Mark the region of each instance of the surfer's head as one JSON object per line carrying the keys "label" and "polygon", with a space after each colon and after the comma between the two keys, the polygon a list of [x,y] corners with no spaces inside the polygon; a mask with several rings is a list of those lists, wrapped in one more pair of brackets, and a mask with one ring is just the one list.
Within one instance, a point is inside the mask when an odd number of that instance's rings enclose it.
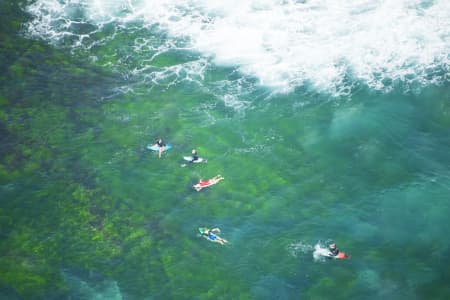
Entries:
{"label": "surfer's head", "polygon": [[329,248],[332,249],[336,249],[336,247],[337,247],[335,243],[333,243],[329,245]]}

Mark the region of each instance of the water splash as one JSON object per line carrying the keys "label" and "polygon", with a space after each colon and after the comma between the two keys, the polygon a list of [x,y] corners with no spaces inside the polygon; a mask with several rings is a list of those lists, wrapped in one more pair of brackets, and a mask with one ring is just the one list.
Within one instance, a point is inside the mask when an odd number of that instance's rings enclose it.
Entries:
{"label": "water splash", "polygon": [[330,252],[327,248],[323,246],[319,243],[317,243],[314,247],[313,257],[315,261],[323,262],[324,261],[328,258],[330,257]]}

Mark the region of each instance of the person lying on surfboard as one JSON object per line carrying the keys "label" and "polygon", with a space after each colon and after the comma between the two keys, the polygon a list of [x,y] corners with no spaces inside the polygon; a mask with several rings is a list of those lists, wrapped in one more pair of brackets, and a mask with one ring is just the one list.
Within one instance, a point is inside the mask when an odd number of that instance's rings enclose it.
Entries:
{"label": "person lying on surfboard", "polygon": [[220,180],[225,179],[220,175],[218,175],[213,178],[206,180],[200,180],[199,183],[198,183],[193,186],[196,190],[197,191],[199,191],[204,188],[215,184],[219,182]]}
{"label": "person lying on surfboard", "polygon": [[330,251],[330,257],[334,257],[343,259],[344,258],[348,258],[350,257],[346,254],[342,252],[340,252],[335,243],[333,243],[328,246],[328,250]]}
{"label": "person lying on surfboard", "polygon": [[[191,164],[202,163],[207,163],[207,160],[201,157],[199,157],[196,149],[193,149],[190,156],[183,156],[183,159]],[[185,167],[188,165],[184,164],[181,164],[181,167]]]}
{"label": "person lying on surfboard", "polygon": [[229,242],[215,234],[213,233],[216,232],[220,233],[221,232],[219,228],[214,228],[210,229],[206,227],[203,227],[199,228],[200,235],[211,241],[219,243],[223,245],[227,243]]}
{"label": "person lying on surfboard", "polygon": [[161,155],[164,150],[166,145],[165,144],[162,139],[163,138],[159,138],[155,141],[157,142],[152,146],[158,146],[159,148],[159,150],[158,157],[161,158]]}

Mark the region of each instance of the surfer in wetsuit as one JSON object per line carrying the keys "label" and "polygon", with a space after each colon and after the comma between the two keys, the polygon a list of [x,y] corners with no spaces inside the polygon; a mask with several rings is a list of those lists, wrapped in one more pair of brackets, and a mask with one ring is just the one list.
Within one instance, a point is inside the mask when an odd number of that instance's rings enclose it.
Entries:
{"label": "surfer in wetsuit", "polygon": [[210,228],[204,228],[202,233],[200,234],[204,237],[213,242],[215,242],[219,243],[223,245],[228,242],[228,241],[222,238],[215,234],[213,233],[215,232],[219,232],[220,234],[220,229],[218,228],[208,229]]}
{"label": "surfer in wetsuit", "polygon": [[155,143],[154,146],[158,146],[159,148],[159,152],[158,157],[161,158],[161,155],[164,150],[166,145],[165,144],[162,139],[163,138],[158,138]]}
{"label": "surfer in wetsuit", "polygon": [[190,161],[191,163],[197,161],[199,158],[197,152],[196,148],[195,150],[194,148],[191,153],[192,153],[192,160]]}
{"label": "surfer in wetsuit", "polygon": [[200,180],[199,183],[198,183],[193,186],[196,190],[196,191],[200,191],[202,189],[211,185],[213,185],[220,181],[221,180],[225,178],[220,175],[218,175],[213,178],[206,180]]}
{"label": "surfer in wetsuit", "polygon": [[333,243],[329,245],[329,249],[331,257],[332,256],[337,256],[339,253],[339,249],[337,247],[335,243]]}

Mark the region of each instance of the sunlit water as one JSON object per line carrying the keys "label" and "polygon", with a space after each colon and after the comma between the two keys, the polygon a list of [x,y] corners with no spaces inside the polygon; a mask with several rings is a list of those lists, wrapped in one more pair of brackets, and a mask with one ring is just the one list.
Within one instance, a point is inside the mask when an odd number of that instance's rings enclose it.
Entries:
{"label": "sunlit water", "polygon": [[[64,185],[69,179],[97,192],[90,211],[98,217],[92,224],[102,223],[103,237],[112,241],[108,258],[102,259],[96,240],[74,242],[69,239],[65,248],[56,243],[60,261],[54,265],[71,299],[286,299],[447,299],[449,254],[448,227],[450,180],[450,91],[449,87],[450,5],[448,1],[346,1],[345,5],[330,1],[67,1],[39,0],[22,8],[31,16],[21,29],[21,37],[46,43],[81,65],[75,71],[86,75],[86,82],[67,80],[68,90],[39,81],[35,89],[49,91],[50,98],[36,96],[41,102],[33,115],[24,107],[5,112],[10,123],[32,125],[5,129],[18,132],[18,142],[31,148],[47,144],[54,153],[50,160],[44,153],[35,156],[56,168],[48,170],[43,162],[28,180],[3,173],[0,195],[21,204],[14,208],[5,204],[2,209],[25,215],[23,223],[45,229],[36,241],[57,239],[83,229],[87,224],[67,224],[53,211],[46,211],[37,205],[46,199],[48,207],[70,207],[53,182]],[[339,248],[352,256],[349,260],[314,259],[315,244],[337,243]],[[221,236],[231,242],[224,247],[196,236],[200,226],[220,226]],[[160,136],[174,146],[160,159],[144,147]],[[226,179],[198,193],[191,186],[200,180],[220,174]],[[193,147],[208,163],[180,167]],[[31,221],[32,208],[55,222]],[[68,195],[82,200],[82,191]],[[35,60],[39,70],[46,64]]]}

